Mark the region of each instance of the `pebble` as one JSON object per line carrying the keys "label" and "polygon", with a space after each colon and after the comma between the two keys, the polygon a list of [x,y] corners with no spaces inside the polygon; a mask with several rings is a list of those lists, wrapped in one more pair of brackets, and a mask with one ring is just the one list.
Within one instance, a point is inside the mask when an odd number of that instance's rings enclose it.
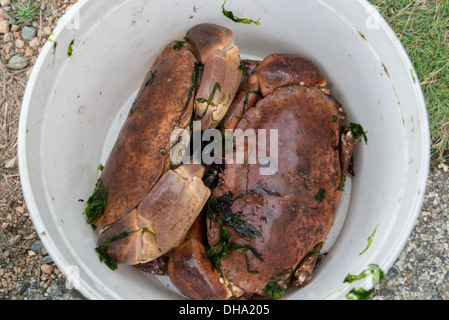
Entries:
{"label": "pebble", "polygon": [[[16,39],[14,42],[15,46],[17,49],[21,49],[24,48],[25,44],[25,42],[24,41],[20,39]],[[10,168],[14,166],[13,164],[12,166],[9,164],[6,165],[10,167]]]}
{"label": "pebble", "polygon": [[53,273],[54,269],[55,268],[51,265],[47,264],[43,264],[41,267],[41,271],[45,274],[50,275]]}
{"label": "pebble", "polygon": [[43,32],[44,30],[44,34],[47,36],[50,36],[53,31],[53,29],[51,27],[47,26],[48,27],[44,27]]}
{"label": "pebble", "polygon": [[27,58],[31,58],[34,54],[34,50],[30,47],[26,47],[25,51],[25,55]]}
{"label": "pebble", "polygon": [[21,280],[23,281],[18,281],[15,288],[19,295],[24,295],[26,291],[30,288],[31,285],[29,281],[25,281]]}
{"label": "pebble", "polygon": [[6,20],[10,18],[10,15],[9,17],[7,7],[0,7],[0,18],[2,19],[6,19]]}
{"label": "pebble", "polygon": [[41,44],[41,43],[38,37],[33,38],[29,43],[29,46],[34,50],[38,48]]}
{"label": "pebble", "polygon": [[4,34],[9,33],[10,29],[9,25],[9,21],[5,20],[0,20],[0,34]]}
{"label": "pebble", "polygon": [[41,254],[44,247],[42,241],[40,240],[35,240],[30,247],[30,250],[36,253]]}
{"label": "pebble", "polygon": [[47,255],[48,256],[44,256],[41,260],[41,263],[44,264],[48,264],[53,262],[53,258],[52,260],[51,256]]}
{"label": "pebble", "polygon": [[0,5],[3,7],[7,6],[11,4],[11,0],[0,0]]}
{"label": "pebble", "polygon": [[36,28],[25,26],[24,26],[22,30],[21,35],[24,40],[28,40],[29,41],[33,40],[36,36],[37,31]]}
{"label": "pebble", "polygon": [[7,65],[7,68],[13,70],[21,70],[25,68],[29,65],[29,60],[25,57],[23,55],[17,54],[18,55],[14,55],[9,61]]}
{"label": "pebble", "polygon": [[22,239],[22,235],[18,234],[8,240],[10,244],[10,245],[15,246],[19,244]]}

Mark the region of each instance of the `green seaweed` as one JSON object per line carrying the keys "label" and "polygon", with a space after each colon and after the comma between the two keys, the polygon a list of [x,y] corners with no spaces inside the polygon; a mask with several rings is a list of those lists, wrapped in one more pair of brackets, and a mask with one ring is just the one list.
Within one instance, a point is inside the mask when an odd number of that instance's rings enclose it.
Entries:
{"label": "green seaweed", "polygon": [[237,23],[250,24],[252,23],[258,26],[260,25],[260,18],[256,21],[246,18],[241,18],[234,16],[233,12],[231,11],[226,10],[224,7],[226,3],[226,0],[225,0],[223,4],[222,5],[222,9],[223,15],[224,15],[229,19]]}
{"label": "green seaweed", "polygon": [[[350,283],[364,279],[369,274],[371,273],[374,286],[382,281],[384,277],[384,272],[378,265],[374,264],[370,264],[367,269],[363,271],[357,275],[348,274],[343,282],[346,283]],[[374,287],[368,291],[362,288],[355,289],[355,288],[351,289],[349,293],[345,297],[349,300],[367,300],[374,291]]]}
{"label": "green seaweed", "polygon": [[188,43],[187,42],[186,40],[182,40],[180,41],[176,41],[175,40],[173,49],[176,50],[180,50],[184,44]]}
{"label": "green seaweed", "polygon": [[108,198],[108,193],[107,189],[103,184],[101,177],[97,182],[93,194],[89,198],[87,202],[87,206],[83,214],[86,218],[87,223],[91,224],[93,220],[99,217],[103,216]]}
{"label": "green seaweed", "polygon": [[277,300],[281,298],[285,295],[285,289],[275,281],[271,281],[264,287],[263,292],[264,292],[271,298],[275,300]]}
{"label": "green seaweed", "polygon": [[114,242],[129,236],[137,231],[126,232],[126,231],[118,235],[112,237],[106,241],[101,245],[95,249],[99,258],[100,262],[103,263],[103,262],[112,270],[116,270],[117,268],[117,262],[112,258],[107,253],[110,243]]}
{"label": "green seaweed", "polygon": [[[220,226],[219,240],[213,245],[209,246],[206,250],[205,256],[211,261],[212,268],[219,270],[221,267],[221,262],[229,252],[241,249],[245,249],[244,255],[249,250],[253,253],[255,257],[261,261],[264,260],[262,255],[253,247],[247,244],[242,244],[232,243],[232,238],[229,234],[226,225],[227,225],[234,229],[239,235],[252,238],[261,234],[260,232],[247,222],[237,217],[230,209],[234,200],[232,192],[228,192],[224,196],[210,199],[207,204],[207,214]],[[255,270],[251,270],[249,266],[249,260],[247,260],[247,268],[250,273]],[[223,211],[227,212],[223,216]]]}
{"label": "green seaweed", "polygon": [[363,137],[364,140],[366,145],[368,142],[367,133],[360,124],[352,123],[350,123],[349,130],[352,131],[355,139],[359,139],[359,138]]}
{"label": "green seaweed", "polygon": [[377,231],[377,225],[370,237],[369,236],[367,240],[368,242],[367,246],[364,251],[359,254],[360,255],[361,255],[367,251],[371,245],[373,240],[373,238]]}
{"label": "green seaweed", "polygon": [[225,195],[212,199],[209,204],[211,209],[216,214],[219,219],[232,228],[233,228],[236,233],[243,238],[254,239],[259,236],[262,234],[254,227],[245,220],[241,219],[241,215],[237,214],[232,211],[231,207],[234,201],[239,198],[234,199],[234,196],[232,192],[227,192]]}
{"label": "green seaweed", "polygon": [[75,41],[75,39],[73,39],[70,43],[68,47],[68,49],[67,53],[68,57],[71,57],[73,52],[72,44],[73,45]]}
{"label": "green seaweed", "polygon": [[156,72],[150,71],[151,74],[149,80],[145,83],[145,87],[147,87],[151,85],[152,85],[152,84],[154,81],[155,76]]}
{"label": "green seaweed", "polygon": [[216,82],[213,87],[212,91],[208,99],[208,100],[201,99],[201,98],[196,100],[203,103],[206,102],[207,102],[207,104],[206,108],[201,116],[197,116],[195,120],[202,120],[206,114],[211,104],[217,90],[221,91],[221,87],[219,83],[217,82]]}
{"label": "green seaweed", "polygon": [[322,202],[324,199],[326,195],[326,190],[325,190],[321,188],[315,196],[315,200],[319,202]]}

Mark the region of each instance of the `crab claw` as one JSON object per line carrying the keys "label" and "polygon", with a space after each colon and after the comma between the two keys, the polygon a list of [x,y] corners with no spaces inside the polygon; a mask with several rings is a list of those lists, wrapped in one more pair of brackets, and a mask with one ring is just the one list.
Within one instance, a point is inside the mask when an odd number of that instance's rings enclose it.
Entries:
{"label": "crab claw", "polygon": [[234,35],[229,29],[212,24],[200,24],[188,31],[186,38],[188,45],[204,67],[199,88],[196,94],[195,107],[196,119],[201,120],[201,129],[204,131],[210,128],[214,128],[219,124],[226,114],[236,94],[242,78],[242,72],[239,68],[241,60],[239,54],[239,50],[238,46],[234,45]]}
{"label": "crab claw", "polygon": [[185,39],[191,50],[203,65],[206,63],[206,59],[211,53],[217,49],[221,49],[225,51],[234,44],[234,36],[231,30],[215,24],[203,23],[204,24],[199,24],[191,28],[186,34]]}
{"label": "crab claw", "polygon": [[171,280],[182,293],[194,300],[226,300],[234,295],[217,271],[213,269],[210,260],[205,257],[205,247],[197,239],[192,237],[187,240],[174,250],[170,252],[168,267],[168,274]]}
{"label": "crab claw", "polygon": [[180,244],[184,240],[187,233],[200,213],[210,195],[210,191],[201,180],[205,169],[200,165],[185,164],[173,171],[168,171],[158,182],[137,207],[120,220],[111,226],[102,233],[98,240],[99,248],[103,249],[103,253],[116,262],[131,265],[142,264],[158,258]]}
{"label": "crab claw", "polygon": [[239,50],[235,45],[233,48],[226,52],[222,50],[217,50],[209,55],[206,61],[200,86],[197,93],[195,104],[195,111],[197,119],[201,120],[201,129],[204,131],[210,128],[215,128],[225,116],[237,92],[241,78],[241,72],[238,68],[240,63]]}
{"label": "crab claw", "polygon": [[264,97],[271,93],[277,88],[293,84],[298,85],[313,86],[317,85],[323,88],[326,84],[326,81],[315,64],[307,59],[295,55],[287,54],[272,54],[265,58],[258,67],[255,73],[259,79],[261,91]]}

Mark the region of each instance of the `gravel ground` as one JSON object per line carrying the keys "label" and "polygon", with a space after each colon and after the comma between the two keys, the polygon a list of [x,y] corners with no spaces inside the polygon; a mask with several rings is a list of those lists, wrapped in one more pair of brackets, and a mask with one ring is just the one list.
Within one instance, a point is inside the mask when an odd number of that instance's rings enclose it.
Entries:
{"label": "gravel ground", "polygon": [[443,171],[448,168],[440,165],[433,161],[429,176],[428,183],[422,210],[414,229],[404,249],[395,263],[388,272],[380,287],[373,295],[371,299],[379,300],[383,299],[388,300],[449,300],[449,238],[448,234],[449,224],[449,172]]}
{"label": "gravel ground", "polygon": [[[17,127],[21,102],[28,77],[43,45],[47,40],[60,17],[74,4],[77,0],[44,0],[31,2],[35,6],[22,11],[34,19],[20,21],[20,15],[14,14],[19,8],[15,6],[15,2],[10,0],[0,0],[0,108],[1,112],[0,121],[0,282],[0,300],[57,300],[82,299],[78,292],[65,288],[66,278],[55,265],[39,239],[28,213],[27,207],[24,201],[21,189],[17,166]],[[24,0],[17,3],[24,5],[28,5],[28,0]]]}
{"label": "gravel ground", "polygon": [[[16,146],[17,123],[20,110],[20,104],[28,77],[42,46],[50,35],[58,19],[76,0],[52,1],[47,0],[37,1],[40,12],[38,19],[15,26],[8,13],[14,10],[9,0],[0,0],[0,50],[1,56],[0,69],[0,91],[4,94],[0,96],[0,151],[1,155],[0,164],[0,300],[74,300],[85,299],[75,290],[66,288],[66,278],[60,271],[42,245],[30,219],[20,186],[17,167]],[[443,171],[448,168],[433,160],[431,167],[425,199],[421,214],[410,238],[402,253],[371,298],[375,300],[407,300],[411,299],[428,300],[449,300],[449,241],[448,237],[449,217],[448,209],[449,193],[449,172]]]}

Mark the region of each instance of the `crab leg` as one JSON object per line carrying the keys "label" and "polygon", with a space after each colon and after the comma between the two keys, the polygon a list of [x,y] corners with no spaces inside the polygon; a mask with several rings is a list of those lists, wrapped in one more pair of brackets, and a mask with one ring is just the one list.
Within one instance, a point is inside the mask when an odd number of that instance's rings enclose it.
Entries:
{"label": "crab leg", "polygon": [[354,136],[352,131],[348,131],[343,133],[342,133],[341,137],[340,158],[343,175],[346,176],[348,169],[353,153],[357,140]]}
{"label": "crab leg", "polygon": [[231,130],[235,129],[238,123],[243,117],[244,113],[255,105],[261,98],[259,91],[259,85],[258,80],[256,75],[251,75],[241,83],[240,90],[237,94],[229,109],[228,114],[225,118],[224,127]]}
{"label": "crab leg", "polygon": [[308,253],[293,274],[290,284],[292,286],[301,288],[305,286],[310,283],[312,276],[313,271],[314,271],[319,254],[321,249],[323,245],[321,242],[320,244],[316,245],[310,253]]}

